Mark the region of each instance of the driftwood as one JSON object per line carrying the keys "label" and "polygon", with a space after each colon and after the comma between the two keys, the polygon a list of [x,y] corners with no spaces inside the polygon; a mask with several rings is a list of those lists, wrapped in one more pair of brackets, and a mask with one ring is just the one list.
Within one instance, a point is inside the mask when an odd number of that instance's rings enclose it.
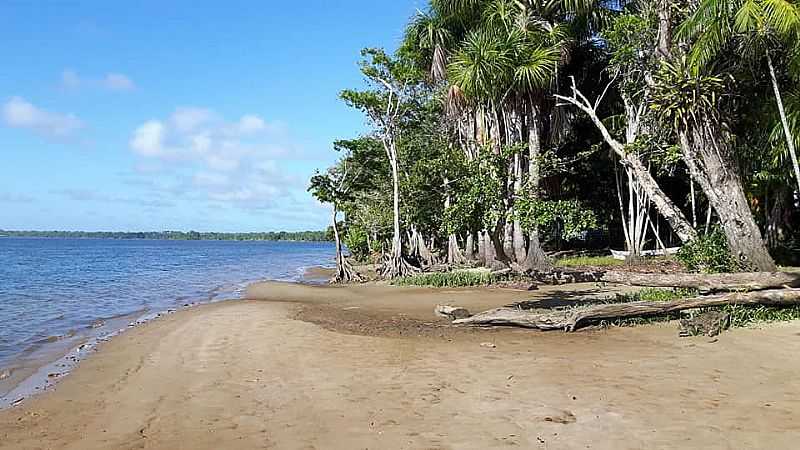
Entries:
{"label": "driftwood", "polygon": [[500,308],[480,313],[468,318],[454,320],[453,324],[470,325],[496,325],[515,326],[545,330],[559,330],[572,331],[587,323],[603,320],[634,317],[661,315],[697,308],[728,305],[753,305],[784,306],[800,304],[800,289],[779,289],[748,292],[722,294],[670,301],[657,302],[647,301],[607,304],[543,313],[511,308]]}
{"label": "driftwood", "polygon": [[739,291],[751,291],[789,287],[800,287],[800,274],[781,272],[725,273],[719,274],[699,274],[677,273],[653,274],[609,271],[602,275],[600,281],[609,283],[624,284],[637,286],[684,288],[692,288],[704,292]]}
{"label": "driftwood", "polygon": [[750,291],[781,288],[786,287],[800,287],[800,273],[774,272],[735,273],[715,274],[665,273],[643,273],[619,271],[554,271],[552,272],[534,272],[527,275],[534,280],[546,284],[564,284],[584,282],[601,282],[634,286],[676,288],[692,288],[704,293],[731,291]]}

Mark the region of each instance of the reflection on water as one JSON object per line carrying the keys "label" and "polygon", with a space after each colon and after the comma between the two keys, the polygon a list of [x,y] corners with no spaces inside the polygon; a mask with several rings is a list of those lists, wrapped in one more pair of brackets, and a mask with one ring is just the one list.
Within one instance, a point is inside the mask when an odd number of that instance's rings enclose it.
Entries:
{"label": "reflection on water", "polygon": [[0,238],[0,373],[14,361],[57,341],[68,340],[89,330],[101,327],[112,319],[159,311],[194,302],[211,301],[238,297],[247,282],[263,279],[297,280],[307,266],[332,263],[333,246],[328,243],[121,240]]}

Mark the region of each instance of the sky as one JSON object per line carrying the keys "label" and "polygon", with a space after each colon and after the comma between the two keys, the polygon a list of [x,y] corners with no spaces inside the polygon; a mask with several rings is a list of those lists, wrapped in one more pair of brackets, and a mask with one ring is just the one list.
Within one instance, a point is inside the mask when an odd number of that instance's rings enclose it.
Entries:
{"label": "sky", "polygon": [[420,0],[284,1],[168,2],[48,1],[6,0],[0,6],[0,147],[0,229],[116,231],[187,230],[232,232],[322,229],[328,225],[329,211],[305,191],[313,171],[326,169],[338,157],[331,144],[336,139],[353,137],[366,130],[364,118],[337,99],[340,90],[364,85],[357,66],[361,47],[397,48],[406,22],[424,2]]}

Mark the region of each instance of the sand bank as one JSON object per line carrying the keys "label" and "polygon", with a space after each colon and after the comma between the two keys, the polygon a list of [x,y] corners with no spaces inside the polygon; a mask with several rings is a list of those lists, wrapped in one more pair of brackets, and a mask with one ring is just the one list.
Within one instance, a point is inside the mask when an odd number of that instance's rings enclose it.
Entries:
{"label": "sand bank", "polygon": [[101,345],[100,349],[54,390],[0,413],[0,448],[128,449],[133,448],[185,449],[292,448],[346,449],[363,448],[480,449],[506,447],[562,449],[691,448],[795,448],[800,436],[800,382],[796,375],[800,369],[800,323],[730,331],[712,343],[706,338],[678,339],[675,324],[568,334],[509,330],[452,329],[433,317],[432,305],[449,300],[476,309],[539,296],[563,300],[597,292],[593,285],[531,292],[500,290],[435,291],[430,289],[363,286],[348,288],[314,287],[273,283],[252,286],[247,300],[200,306],[156,320]]}

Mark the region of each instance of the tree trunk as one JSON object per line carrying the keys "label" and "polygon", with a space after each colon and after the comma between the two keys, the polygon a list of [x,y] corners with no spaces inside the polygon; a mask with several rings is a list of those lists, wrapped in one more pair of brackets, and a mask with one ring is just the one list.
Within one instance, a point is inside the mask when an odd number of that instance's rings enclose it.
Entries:
{"label": "tree trunk", "polygon": [[420,265],[424,267],[433,265],[437,262],[427,245],[423,237],[416,227],[417,226],[412,225],[410,242],[412,243],[412,257],[416,258]]}
{"label": "tree trunk", "polygon": [[661,59],[670,57],[671,55],[672,32],[671,17],[671,11],[672,3],[668,0],[658,0],[658,34],[657,51]]}
{"label": "tree trunk", "polygon": [[[458,245],[458,241],[456,235],[452,233],[448,235],[447,258],[447,263],[454,265],[464,264],[466,260]],[[450,209],[451,201],[450,193],[447,191],[444,204],[445,210]],[[445,177],[444,184],[445,190],[449,190],[449,180]]]}
{"label": "tree trunk", "polygon": [[484,230],[479,231],[477,237],[478,255],[478,261],[481,265],[485,265],[487,260],[486,237],[486,231]]}
{"label": "tree trunk", "polygon": [[795,148],[795,143],[789,127],[778,83],[770,54],[768,51],[766,53],[771,80],[783,130],[790,155],[798,188],[798,194],[800,194],[800,167]]}
{"label": "tree trunk", "polygon": [[774,271],[777,267],[768,252],[760,231],[753,217],[728,144],[712,118],[708,117],[703,124],[689,123],[689,130],[679,130],[679,140],[684,159],[693,178],[699,183],[710,203],[718,215],[732,253],[737,259],[742,269],[748,271]]}
{"label": "tree trunk", "polygon": [[516,245],[514,241],[514,230],[513,221],[509,222],[506,222],[503,228],[503,252],[510,261],[516,261]]}
{"label": "tree trunk", "polygon": [[336,264],[335,274],[330,281],[330,283],[340,283],[361,282],[365,280],[359,273],[354,270],[343,254],[342,249],[341,240],[338,228],[337,220],[338,210],[336,205],[334,204],[332,208],[332,226],[334,233],[336,257],[335,256]]}
{"label": "tree trunk", "polygon": [[464,255],[467,261],[470,262],[475,261],[477,258],[475,252],[475,233],[470,230],[467,234],[465,241],[465,253]]}
{"label": "tree trunk", "polygon": [[383,143],[390,163],[393,187],[393,234],[391,251],[388,258],[384,263],[380,274],[385,278],[390,279],[407,275],[416,271],[404,258],[403,253],[402,236],[400,226],[400,207],[399,176],[398,159],[394,139],[390,137],[386,137]]}
{"label": "tree trunk", "polygon": [[[540,179],[540,172],[541,140],[540,117],[539,108],[532,96],[529,100],[528,115],[528,177],[527,186],[530,191],[529,195],[538,200],[538,190]],[[549,270],[552,266],[542,248],[539,238],[538,227],[534,226],[534,229],[528,231],[528,247],[524,258],[519,265],[521,271],[525,272],[535,270]]]}

